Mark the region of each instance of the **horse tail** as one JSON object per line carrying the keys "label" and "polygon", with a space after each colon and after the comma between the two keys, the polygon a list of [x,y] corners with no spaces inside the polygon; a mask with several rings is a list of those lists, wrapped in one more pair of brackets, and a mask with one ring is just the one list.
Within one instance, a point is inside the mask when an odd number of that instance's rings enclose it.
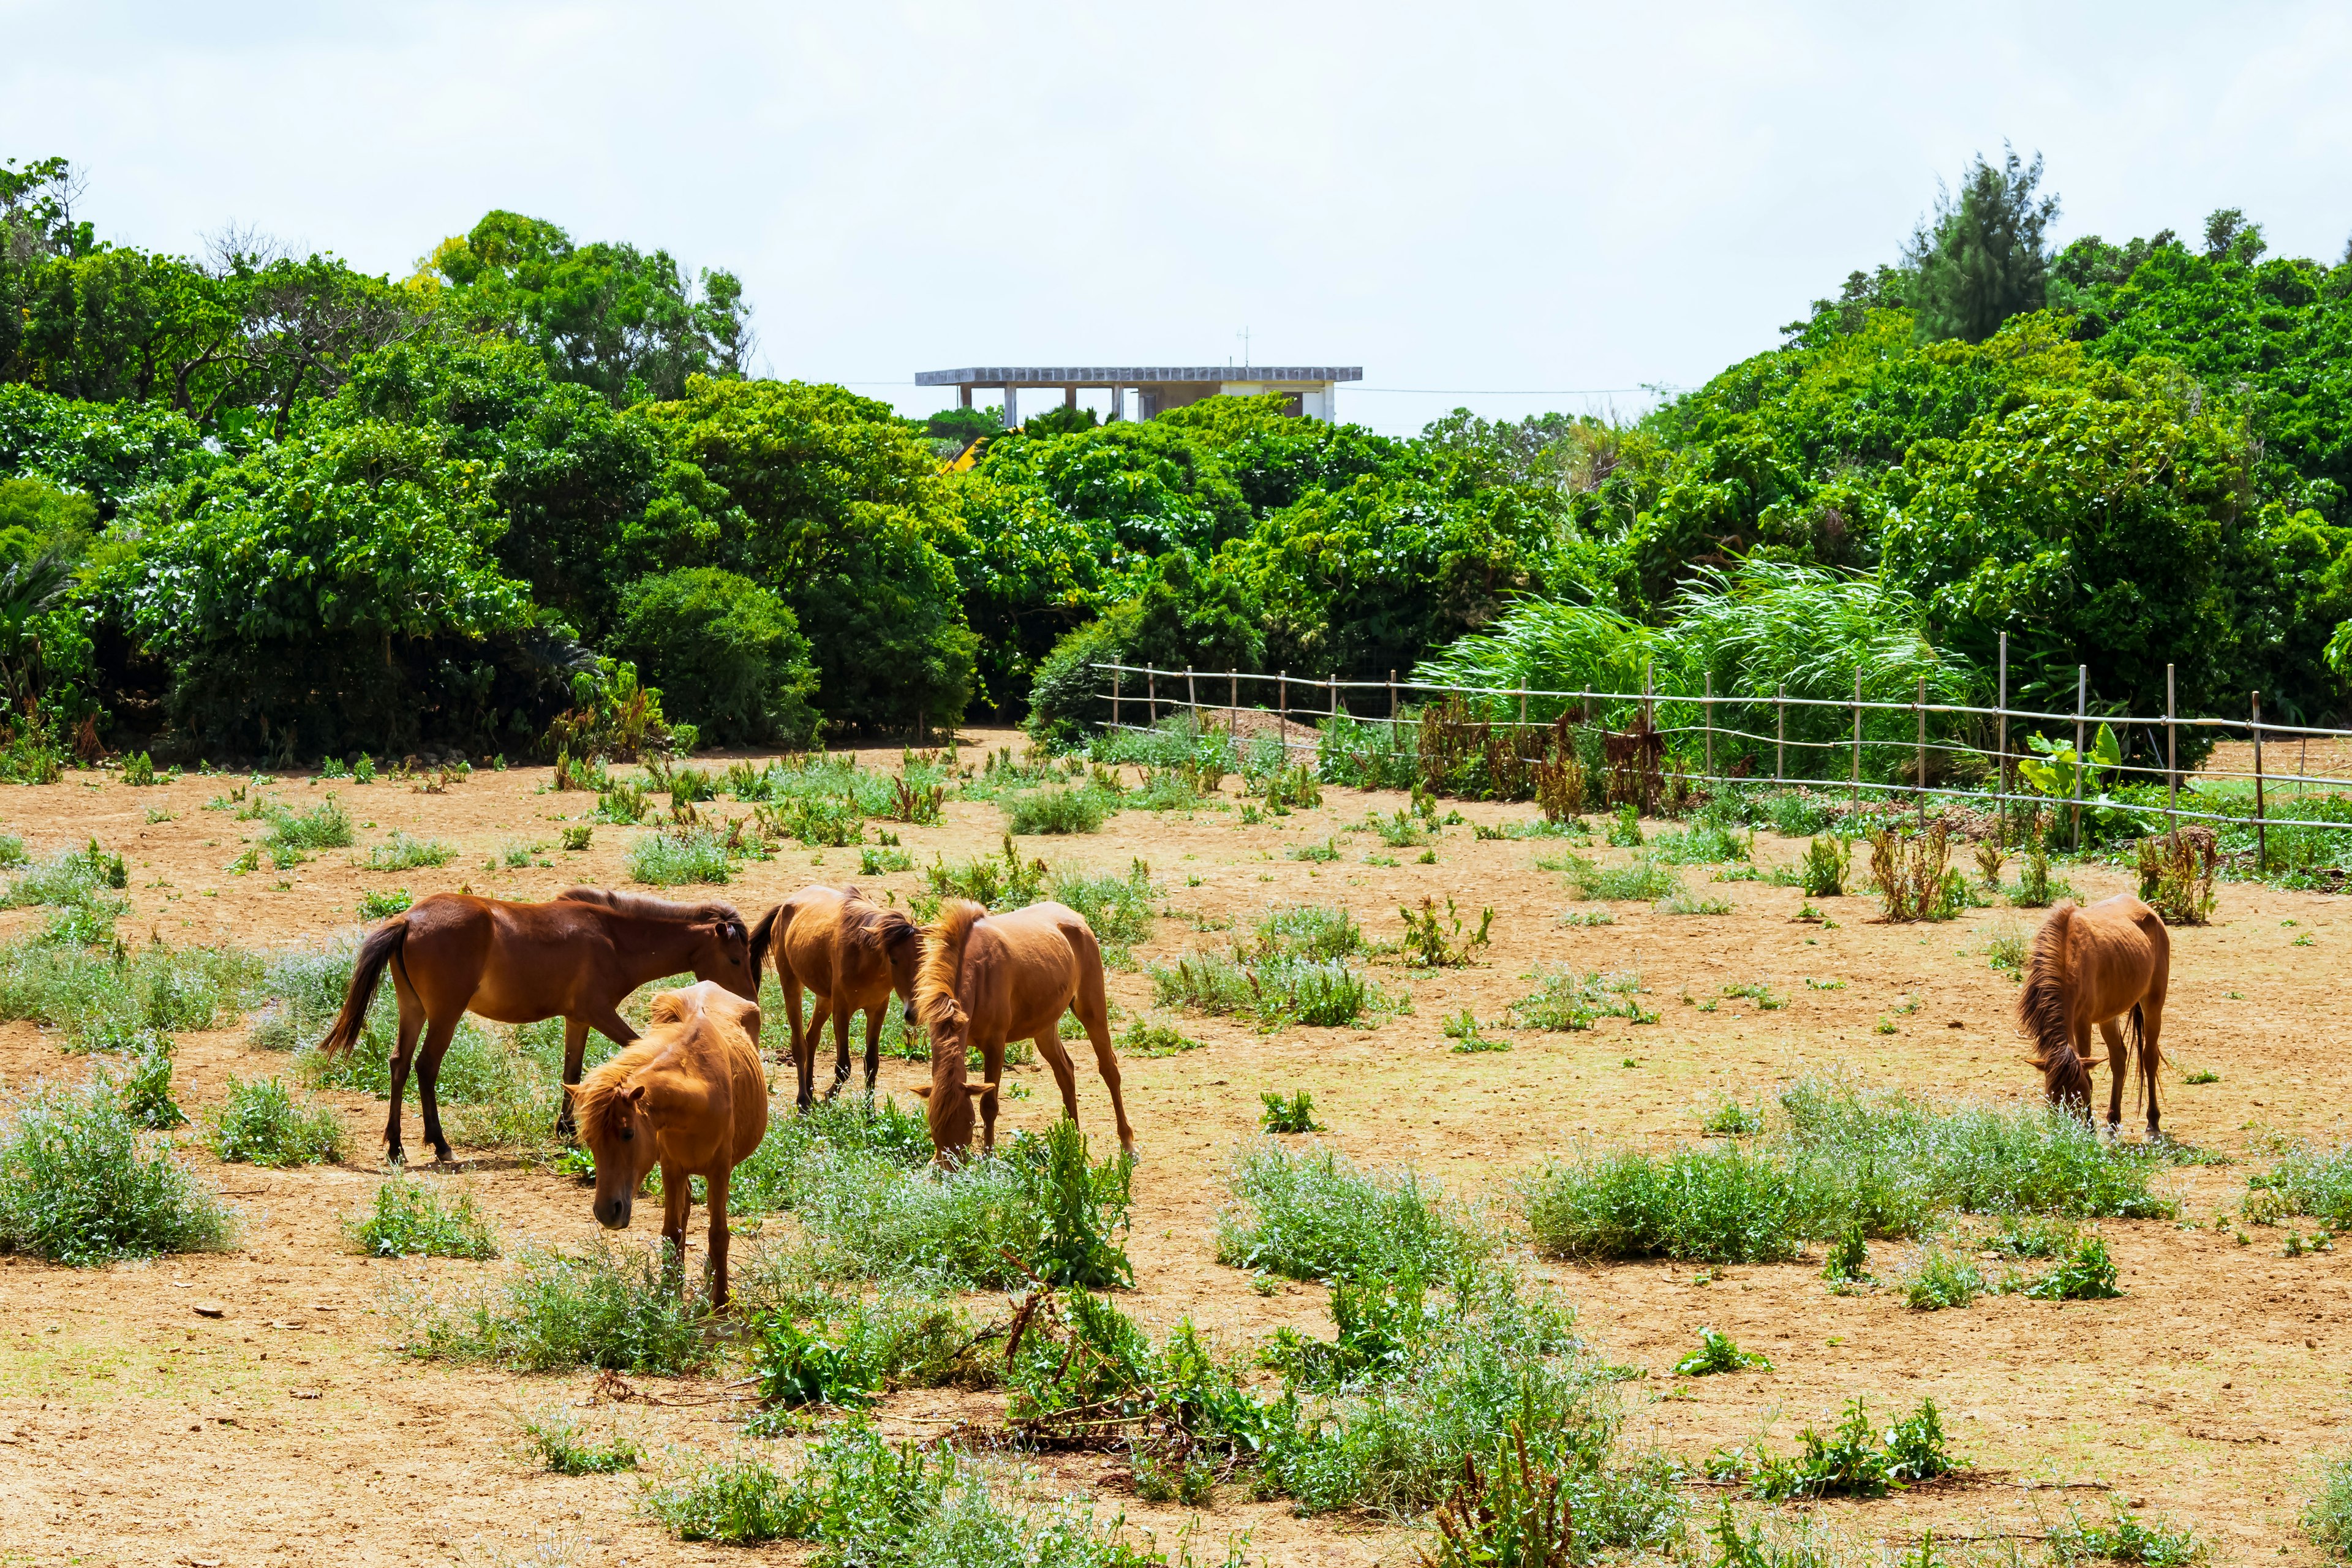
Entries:
{"label": "horse tail", "polygon": [[955,988],[961,975],[965,947],[972,927],[988,914],[984,907],[970,900],[949,900],[924,933],[924,950],[914,997],[919,1017],[927,1027],[949,1026],[957,1010]]}
{"label": "horse tail", "polygon": [[2090,1072],[2075,1050],[2069,997],[2071,984],[2069,948],[2074,906],[2069,901],[2053,910],[2034,937],[2025,980],[2017,1003],[2020,1028],[2032,1040],[2031,1062],[2044,1073],[2046,1092],[2053,1102],[2086,1109],[2089,1103]]}
{"label": "horse tail", "polygon": [[317,1047],[322,1053],[348,1052],[356,1045],[384,969],[401,954],[408,930],[408,916],[403,913],[385,921],[363,940],[340,1014]]}
{"label": "horse tail", "polygon": [[2144,1115],[2151,1096],[2155,1093],[2155,1078],[2160,1063],[2147,1048],[2143,1005],[2136,1001],[2128,1015],[2126,1049],[2131,1058],[2137,1063],[2139,1081],[2137,1107]]}
{"label": "horse tail", "polygon": [[779,903],[770,909],[752,930],[749,941],[749,967],[755,985],[761,975],[772,942],[776,946],[780,977],[783,973],[782,937],[790,923],[791,917],[786,904]]}

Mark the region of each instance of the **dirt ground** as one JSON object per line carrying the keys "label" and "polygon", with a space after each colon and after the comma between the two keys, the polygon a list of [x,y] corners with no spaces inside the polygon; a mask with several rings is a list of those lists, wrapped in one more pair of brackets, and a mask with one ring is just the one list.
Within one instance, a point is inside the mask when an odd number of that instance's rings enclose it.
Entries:
{"label": "dirt ground", "polygon": [[[1320,809],[1245,828],[1233,811],[1118,815],[1098,836],[1023,841],[1022,852],[1114,872],[1144,857],[1174,914],[1242,926],[1275,902],[1345,902],[1381,940],[1423,893],[1496,911],[1490,956],[1473,970],[1381,974],[1414,1009],[1360,1031],[1184,1021],[1206,1049],[1124,1067],[1142,1153],[1130,1245],[1139,1287],[1124,1306],[1156,1329],[1188,1314],[1236,1349],[1286,1323],[1328,1334],[1321,1290],[1290,1284],[1265,1299],[1213,1255],[1227,1154],[1255,1132],[1261,1090],[1310,1088],[1331,1139],[1367,1163],[1413,1162],[1454,1193],[1508,1206],[1517,1180],[1587,1143],[1688,1139],[1714,1100],[1833,1069],[1937,1095],[2021,1095],[2034,1086],[2011,1024],[2014,986],[1983,955],[1990,934],[2032,913],[1987,910],[1946,926],[1874,925],[1865,900],[1824,900],[1834,924],[1797,923],[1798,890],[1730,882],[1731,916],[1672,916],[1619,904],[1613,927],[1564,928],[1562,879],[1533,865],[1552,845],[1444,833],[1432,864],[1367,865],[1379,842],[1347,825],[1404,805],[1399,795],[1330,788]],[[2211,1225],[2280,1139],[2347,1137],[2336,992],[2352,940],[2342,900],[2228,884],[2212,926],[2174,932],[2166,1130],[2241,1163],[2175,1173],[2183,1221],[2105,1224],[2127,1293],[2108,1303],[1989,1299],[1966,1310],[1909,1313],[1893,1293],[1831,1297],[1811,1261],[1753,1268],[1532,1266],[1564,1293],[1605,1356],[1649,1370],[1625,1387],[1629,1442],[1688,1457],[1769,1432],[1780,1447],[1861,1395],[1884,1420],[1932,1394],[1971,1470],[1963,1481],[1876,1502],[1823,1506],[1864,1541],[2036,1533],[2072,1503],[2104,1515],[2107,1496],[2193,1524],[2221,1562],[2315,1561],[2294,1521],[2320,1461],[2344,1449],[2352,1256],[2283,1257],[2284,1231],[2257,1229],[2244,1247]],[[276,1173],[185,1155],[242,1215],[235,1251],[89,1270],[0,1258],[0,1563],[791,1563],[805,1549],[680,1546],[636,1511],[634,1479],[550,1476],[519,1453],[514,1415],[592,1399],[591,1377],[525,1377],[405,1362],[384,1349],[387,1297],[408,1287],[454,1288],[501,1264],[367,1261],[346,1251],[337,1224],[373,1195],[383,1107],[340,1095],[358,1152],[348,1165]],[[336,792],[362,824],[361,850],[397,826],[459,847],[448,868],[373,874],[331,851],[289,873],[226,871],[254,827],[203,805],[238,780],[202,776],[141,790],[93,774],[0,795],[0,824],[43,855],[94,837],[130,862],[131,934],[268,948],[320,943],[350,931],[368,887],[541,898],[574,882],[621,883],[629,830],[600,826],[584,854],[552,848],[594,796],[551,792],[548,770],[479,771],[443,793],[287,777],[274,787],[298,807]],[[1465,1006],[1494,1026],[1539,961],[1639,973],[1657,1025],[1608,1019],[1580,1034],[1511,1033],[1508,1053],[1455,1055],[1440,1026]],[[1410,1563],[1422,1538],[1409,1529],[1222,1499],[1199,1524],[1204,1543],[1246,1531],[1253,1563],[1359,1564]],[[557,1176],[478,1158],[431,1177],[472,1191],[511,1247],[526,1236],[576,1245],[596,1234],[583,1189]],[[717,1448],[732,1439],[719,1384],[635,1380],[655,1400],[585,1410],[661,1445]],[[787,851],[741,867],[726,896],[752,916],[803,884],[851,879],[857,850]],[[223,1077],[288,1070],[234,1030],[182,1038],[179,1094],[193,1115],[219,1097]],[[1117,1466],[1083,1456],[1053,1458],[1041,1490],[1092,1493],[1169,1542],[1189,1512],[1141,1505],[1111,1480]],[[942,826],[900,830],[918,864],[993,850],[1003,818],[992,804],[950,801]],[[1677,1381],[1667,1371],[1708,1324],[1771,1356],[1769,1373]],[[11,1087],[88,1068],[26,1023],[0,1026],[0,1072]],[[972,1402],[911,1392],[886,1407],[895,1431],[937,1431]],[[1031,1066],[1003,1109],[1013,1127],[1040,1127],[1059,1111],[1048,1074]],[[1164,917],[1140,956],[1161,959],[1224,936]],[[484,858],[512,841],[547,845],[546,868],[486,871]],[[1098,1133],[1110,1124],[1101,1081],[1081,1067],[1082,1121]],[[1338,834],[1343,856],[1328,865],[1286,859],[1286,847]],[[2068,870],[2086,896],[2126,889],[2122,873]],[[1756,980],[1788,1001],[1769,1013],[1723,989]],[[1149,981],[1114,973],[1117,1003],[1147,1011]],[[1462,805],[1475,823],[1525,820],[1528,806]],[[919,1077],[915,1064],[885,1061],[884,1088],[903,1094]],[[1790,859],[1802,846],[1761,835],[1759,859]],[[1904,1249],[1880,1245],[1874,1271],[1898,1273]],[[917,872],[866,881],[911,893]]]}

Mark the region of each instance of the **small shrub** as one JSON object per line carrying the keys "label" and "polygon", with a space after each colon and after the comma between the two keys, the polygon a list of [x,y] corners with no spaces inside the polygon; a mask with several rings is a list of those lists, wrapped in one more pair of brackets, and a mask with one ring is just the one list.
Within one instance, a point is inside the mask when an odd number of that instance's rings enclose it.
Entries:
{"label": "small shrub", "polygon": [[1128,1028],[1115,1042],[1122,1059],[1147,1059],[1170,1056],[1202,1048],[1202,1043],[1166,1025],[1149,1024],[1139,1016],[1131,1020]]}
{"label": "small shrub", "polygon": [[855,799],[840,796],[810,794],[792,796],[779,804],[761,803],[754,808],[758,820],[778,837],[794,838],[805,847],[841,847],[863,843],[865,835],[865,816]]}
{"label": "small shrub", "polygon": [[167,1149],[142,1138],[142,1129],[110,1087],[100,1084],[81,1090],[39,1085],[14,1104],[0,1127],[0,1249],[87,1268],[117,1258],[223,1249],[229,1242],[231,1218],[215,1193],[197,1180]]}
{"label": "small shrub", "polygon": [[1286,858],[1295,861],[1328,864],[1338,861],[1342,854],[1334,838],[1328,838],[1322,841],[1304,843],[1286,847]]}
{"label": "small shrub", "polygon": [[1002,837],[1000,857],[978,857],[951,868],[938,857],[925,873],[929,895],[937,901],[954,897],[974,900],[995,912],[1020,908],[1045,899],[1050,873],[1043,859],[1022,860],[1008,832]]}
{"label": "small shrub", "polygon": [[562,848],[565,851],[574,853],[585,851],[591,847],[593,826],[588,825],[566,826],[561,829],[560,839]]}
{"label": "small shrub", "polygon": [[2141,1565],[2145,1568],[2185,1568],[2205,1561],[2209,1551],[2189,1527],[2139,1517],[2117,1503],[2107,1523],[2084,1523],[2077,1510],[2070,1510],[2068,1518],[2052,1528],[2047,1537],[2053,1560],[2063,1564],[2095,1559]]}
{"label": "small shrub", "polygon": [[284,1079],[274,1077],[247,1082],[230,1075],[224,1103],[207,1113],[205,1142],[223,1163],[247,1163],[280,1168],[335,1161],[344,1154],[348,1142],[341,1121],[331,1108],[296,1101]]}
{"label": "small shrub", "polygon": [[1813,1225],[1806,1194],[1796,1189],[1783,1166],[1766,1154],[1734,1147],[1679,1150],[1662,1156],[1623,1150],[1547,1171],[1532,1186],[1528,1196],[1529,1224],[1538,1247],[1556,1256],[1626,1259],[1652,1257],[1727,1263],[1778,1262],[1793,1257]]}
{"label": "small shrub", "polygon": [[1638,859],[1623,868],[1603,868],[1570,851],[1556,861],[1538,858],[1538,867],[1563,871],[1579,899],[1603,901],[1649,901],[1662,899],[1684,888],[1678,875],[1649,859]]}
{"label": "small shrub", "polygon": [[1383,845],[1391,848],[1421,847],[1430,843],[1430,836],[1422,823],[1401,809],[1386,819],[1370,814],[1360,826],[1379,837]]}
{"label": "small shrub", "polygon": [[1089,876],[1066,868],[1055,871],[1048,880],[1047,895],[1078,912],[1087,921],[1109,962],[1118,965],[1131,963],[1131,946],[1150,937],[1155,893],[1148,864],[1135,857],[1125,876]]}
{"label": "small shrub", "polygon": [[1970,904],[1965,883],[1949,867],[1948,830],[1939,819],[1920,834],[1905,834],[1893,827],[1880,828],[1870,835],[1873,879],[1882,901],[1885,920],[1893,922],[1950,920]]}
{"label": "small shrub", "polygon": [[2021,977],[2029,952],[2028,938],[2013,920],[2005,918],[1996,923],[1983,948],[1990,967],[2016,978]]}
{"label": "small shrub", "polygon": [[1867,1241],[1864,1226],[1857,1222],[1848,1226],[1830,1249],[1822,1272],[1822,1279],[1835,1283],[1858,1283],[1869,1280]]}
{"label": "small shrub", "polygon": [[2049,1258],[2073,1250],[2080,1241],[2075,1225],[2066,1219],[2033,1215],[2011,1214],[2002,1216],[2000,1226],[1981,1239],[1985,1248],[2014,1258]]}
{"label": "small shrub", "polygon": [[1652,843],[1652,856],[1663,863],[1681,865],[1706,865],[1748,860],[1752,853],[1752,841],[1720,825],[1702,823],[1686,831],[1663,833]]}
{"label": "small shrub", "polygon": [[496,1237],[469,1194],[461,1192],[454,1204],[446,1203],[436,1187],[397,1175],[378,1186],[372,1209],[364,1217],[344,1223],[344,1232],[357,1252],[373,1257],[434,1257],[481,1260],[499,1256]]}
{"label": "small shrub", "polygon": [[2045,1300],[2102,1300],[2119,1298],[2118,1273],[2103,1238],[2095,1236],[2083,1240],[2055,1268],[2025,1289],[2026,1296]]}
{"label": "small shrub", "polygon": [[1682,915],[1725,916],[1734,912],[1734,905],[1726,898],[1694,893],[1677,881],[1674,889],[1654,906],[1662,913]]}
{"label": "small shrub", "polygon": [[1644,841],[1640,826],[1638,807],[1629,802],[1621,805],[1612,817],[1605,837],[1605,842],[1612,847],[1633,847],[1642,846]]}
{"label": "small shrub", "polygon": [[1825,837],[1815,837],[1810,840],[1800,868],[1800,884],[1808,898],[1834,897],[1843,895],[1850,864],[1850,849],[1843,841]]}
{"label": "small shrub", "polygon": [[2210,827],[2195,826],[2168,834],[2141,838],[2137,848],[2140,899],[2156,910],[2167,925],[2203,925],[2209,921],[2215,902],[2214,883],[2221,865],[2217,838]]}
{"label": "small shrub", "polygon": [[1473,1012],[1467,1006],[1444,1021],[1443,1032],[1455,1042],[1451,1050],[1458,1054],[1471,1054],[1508,1051],[1512,1048],[1509,1041],[1495,1039],[1484,1035]]}
{"label": "small shrub", "polygon": [[364,921],[378,921],[404,912],[413,906],[414,899],[404,887],[383,889],[364,889],[356,906],[359,918]]}
{"label": "small shrub", "polygon": [[540,1372],[589,1366],[660,1375],[679,1375],[707,1365],[713,1352],[701,1330],[706,1312],[699,1294],[683,1295],[676,1270],[666,1268],[656,1250],[600,1240],[585,1252],[567,1253],[535,1245],[524,1247],[506,1279],[473,1291],[446,1309],[425,1297],[403,1302],[402,1347],[411,1357],[499,1365],[515,1371]]}
{"label": "small shrub", "polygon": [[643,835],[631,844],[627,856],[629,879],[652,886],[670,886],[695,883],[724,884],[730,880],[731,869],[725,838],[709,828],[695,827],[677,832],[664,831]]}
{"label": "small shrub", "polygon": [[1706,1327],[1700,1331],[1700,1348],[1676,1363],[1673,1371],[1679,1376],[1694,1377],[1754,1370],[1771,1370],[1772,1364],[1764,1354],[1741,1351],[1729,1336],[1711,1327]]}
{"label": "small shrub", "polygon": [[792,1493],[772,1466],[755,1450],[746,1450],[733,1455],[696,1460],[683,1475],[647,1492],[645,1507],[681,1540],[746,1545],[803,1535],[813,1522],[808,1503]]}
{"label": "small shrub", "polygon": [[448,845],[437,839],[418,839],[396,828],[383,841],[373,847],[361,865],[366,869],[386,871],[403,870],[418,868],[438,868],[447,864],[455,853]]}
{"label": "small shrub", "polygon": [[2317,1489],[2306,1504],[2301,1518],[2302,1528],[2312,1541],[2333,1556],[2352,1556],[2352,1456],[2343,1456],[2327,1462]]}
{"label": "small shrub", "polygon": [[1719,1479],[1747,1479],[1752,1496],[1773,1501],[1801,1498],[1883,1496],[1895,1488],[1960,1468],[1948,1454],[1937,1414],[1930,1399],[1882,1436],[1874,1430],[1860,1399],[1850,1402],[1838,1426],[1829,1435],[1809,1427],[1800,1434],[1800,1452],[1790,1456],[1755,1454],[1719,1456],[1709,1467]]}
{"label": "small shrub", "polygon": [[1425,895],[1417,908],[1399,907],[1405,926],[1402,944],[1407,965],[1424,967],[1464,967],[1475,962],[1479,951],[1489,945],[1494,909],[1484,908],[1478,928],[1465,935],[1453,899],[1447,897],[1444,921],[1440,921],[1433,898]]}
{"label": "small shrub", "polygon": [[638,1469],[645,1456],[635,1440],[619,1434],[600,1445],[588,1439],[583,1426],[560,1408],[520,1418],[520,1424],[532,1453],[550,1472],[569,1476],[613,1474]]}
{"label": "small shrub", "polygon": [[354,839],[354,823],[337,797],[330,794],[324,801],[304,813],[292,813],[278,807],[269,814],[271,827],[266,841],[270,848],[282,856],[294,856],[323,849],[350,847]]}
{"label": "small shrub", "polygon": [[1301,1088],[1288,1098],[1276,1091],[1262,1091],[1261,1128],[1269,1133],[1281,1135],[1309,1133],[1324,1130],[1314,1116],[1311,1091]]}
{"label": "small shrub", "polygon": [[1764,1118],[1760,1109],[1749,1106],[1729,1096],[1724,1096],[1702,1121],[1702,1131],[1710,1135],[1733,1137],[1748,1136],[1764,1131]]}
{"label": "small shrub", "polygon": [[1971,1261],[1931,1245],[1925,1250],[1916,1268],[1902,1282],[1906,1305],[1915,1310],[1928,1311],[1968,1307],[1988,1289],[1981,1273]]}
{"label": "small shrub", "polygon": [[1639,974],[1629,971],[1604,974],[1567,965],[1548,965],[1528,976],[1538,981],[1538,989],[1511,1005],[1510,1016],[1517,1027],[1556,1031],[1588,1029],[1601,1016],[1621,1016],[1635,1023],[1654,1024],[1659,1016],[1643,1008],[1638,1000],[1642,988]]}
{"label": "small shrub", "polygon": [[1318,960],[1345,959],[1363,952],[1367,945],[1364,934],[1349,910],[1340,906],[1277,906],[1257,920],[1253,952],[1258,957],[1286,956]]}
{"label": "small shrub", "polygon": [[863,877],[872,878],[912,869],[913,862],[911,855],[902,847],[865,847],[860,851],[859,874]]}
{"label": "small shrub", "polygon": [[599,793],[594,816],[598,821],[619,826],[635,826],[642,822],[653,806],[652,793],[645,777],[630,780],[612,780]]}
{"label": "small shrub", "polygon": [[2268,1173],[2249,1182],[2249,1187],[2274,1202],[2279,1216],[2298,1213],[2324,1220],[2335,1230],[2352,1230],[2352,1143],[2329,1150],[2301,1143],[2291,1149]]}
{"label": "small shrub", "polygon": [[999,797],[998,805],[1006,816],[1007,830],[1013,835],[1087,834],[1098,832],[1114,805],[1102,792],[1089,787],[1069,788],[1046,788],[1010,793]]}
{"label": "small shrub", "polygon": [[1426,1192],[1410,1167],[1394,1173],[1364,1172],[1326,1146],[1310,1144],[1296,1151],[1262,1140],[1237,1151],[1228,1181],[1237,1205],[1220,1216],[1217,1256],[1224,1264],[1301,1279],[1352,1279],[1411,1271],[1423,1278],[1449,1273],[1455,1264],[1484,1255],[1490,1244],[1486,1237]]}

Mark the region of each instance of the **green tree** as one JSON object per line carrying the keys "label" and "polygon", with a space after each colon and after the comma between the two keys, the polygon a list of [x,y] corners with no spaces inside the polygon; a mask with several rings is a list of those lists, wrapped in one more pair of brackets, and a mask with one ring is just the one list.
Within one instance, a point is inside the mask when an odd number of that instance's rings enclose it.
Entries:
{"label": "green tree", "polygon": [[1921,333],[1931,339],[1957,337],[1972,343],[1985,342],[2011,317],[2042,309],[2046,300],[2048,264],[2044,235],[2060,210],[2056,195],[2036,195],[2044,172],[2040,154],[2027,165],[2009,148],[1998,167],[1979,155],[1964,175],[1958,194],[1940,193],[1934,218],[1916,232],[1906,257],[1917,279],[1909,289]]}
{"label": "green tree", "polygon": [[612,647],[620,657],[635,661],[646,683],[661,689],[667,717],[693,721],[703,742],[728,744],[774,742],[804,746],[815,738],[818,719],[807,700],[818,686],[807,639],[800,635],[793,614],[777,596],[745,577],[715,568],[687,568],[638,579],[627,587]]}

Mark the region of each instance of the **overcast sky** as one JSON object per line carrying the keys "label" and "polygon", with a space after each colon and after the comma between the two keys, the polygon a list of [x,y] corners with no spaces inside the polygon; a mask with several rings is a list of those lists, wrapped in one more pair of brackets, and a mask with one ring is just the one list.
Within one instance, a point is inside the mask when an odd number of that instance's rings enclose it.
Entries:
{"label": "overcast sky", "polygon": [[0,3],[0,157],[68,156],[90,177],[83,208],[106,237],[184,251],[232,221],[394,275],[495,206],[554,220],[578,239],[625,239],[744,278],[767,374],[847,383],[919,414],[945,401],[910,384],[915,371],[975,363],[1210,363],[1252,362],[1361,364],[1341,416],[1402,434],[1457,404],[1488,415],[1646,406],[1643,384],[1692,384],[1759,349],[1851,269],[1885,260],[1974,152],[2041,151],[2064,208],[2059,236],[2195,232],[2215,206],[2242,205],[2280,251],[2337,260],[2352,230],[2352,14],[2341,5],[1539,5],[981,4],[149,5]]}

